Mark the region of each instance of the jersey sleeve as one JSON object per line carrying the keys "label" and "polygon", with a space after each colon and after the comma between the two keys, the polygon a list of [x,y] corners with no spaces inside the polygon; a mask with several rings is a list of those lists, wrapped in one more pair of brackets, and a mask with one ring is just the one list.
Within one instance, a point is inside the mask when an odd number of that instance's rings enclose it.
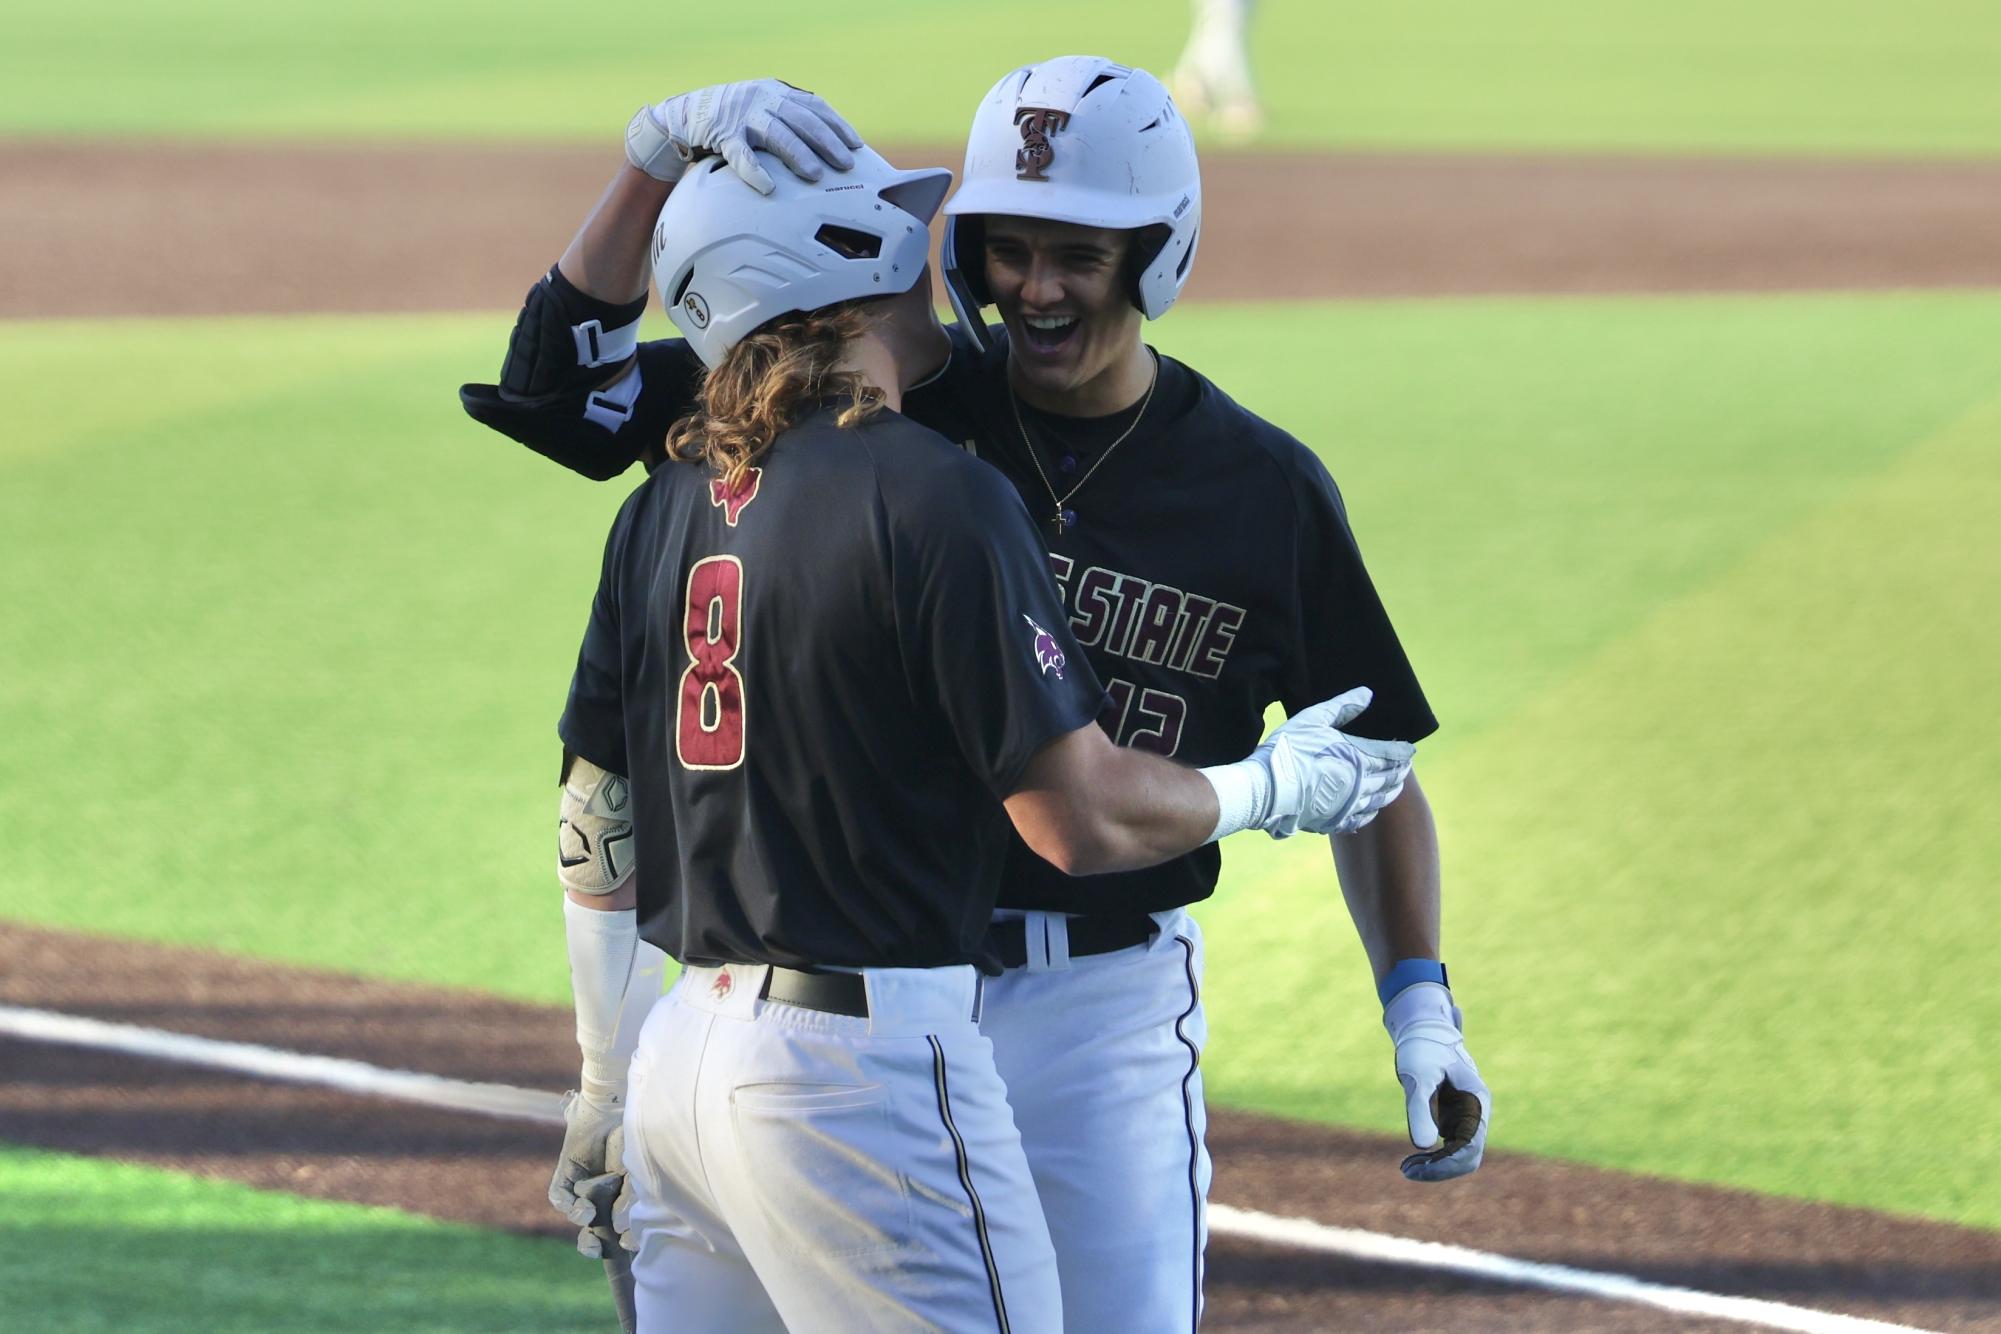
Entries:
{"label": "jersey sleeve", "polygon": [[888,510],[899,636],[916,699],[940,714],[966,762],[999,799],[1012,794],[1029,760],[1046,744],[1093,721],[1103,700],[1103,689],[1071,634],[1042,543],[1013,487],[998,472],[954,450],[947,466],[904,480]]}
{"label": "jersey sleeve", "polygon": [[639,342],[637,332],[645,300],[622,304],[601,302],[577,290],[554,268],[530,291],[514,326],[498,384],[469,383],[460,387],[461,406],[473,419],[572,470],[597,480],[613,478],[641,459],[657,462],[668,427],[691,409],[701,386],[702,364],[682,339]]}
{"label": "jersey sleeve", "polygon": [[620,776],[630,775],[625,739],[623,683],[623,645],[619,599],[621,555],[634,503],[629,501],[615,521],[607,542],[601,573],[558,732],[567,749]]}
{"label": "jersey sleeve", "polygon": [[1437,730],[1436,720],[1366,568],[1337,485],[1317,457],[1296,443],[1298,465],[1293,486],[1297,522],[1295,551],[1300,598],[1296,645],[1286,669],[1282,701],[1289,714],[1358,686],[1369,686],[1374,695],[1371,705],[1348,729],[1369,738],[1415,742]]}

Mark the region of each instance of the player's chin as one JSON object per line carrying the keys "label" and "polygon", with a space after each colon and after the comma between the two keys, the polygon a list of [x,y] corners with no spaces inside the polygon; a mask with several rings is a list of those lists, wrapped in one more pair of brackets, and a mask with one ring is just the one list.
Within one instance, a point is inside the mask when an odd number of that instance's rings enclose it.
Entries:
{"label": "player's chin", "polygon": [[1026,385],[1046,394],[1063,394],[1073,389],[1079,379],[1074,368],[1056,365],[1041,364],[1023,356],[1017,360],[1019,372]]}
{"label": "player's chin", "polygon": [[1046,393],[1059,394],[1073,390],[1087,379],[1088,359],[1083,337],[1074,335],[1065,345],[1054,347],[1039,347],[1025,340],[1015,343],[1014,359],[1019,372],[1029,384]]}

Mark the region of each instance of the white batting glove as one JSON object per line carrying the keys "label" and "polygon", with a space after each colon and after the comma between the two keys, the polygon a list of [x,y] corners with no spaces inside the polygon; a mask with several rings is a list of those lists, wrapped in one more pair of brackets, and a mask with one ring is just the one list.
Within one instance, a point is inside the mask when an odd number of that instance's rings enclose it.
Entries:
{"label": "white batting glove", "polygon": [[1410,743],[1352,737],[1338,730],[1366,709],[1373,697],[1369,688],[1359,687],[1294,715],[1243,761],[1199,770],[1216,790],[1220,815],[1211,842],[1246,828],[1260,828],[1278,840],[1303,830],[1315,833],[1350,833],[1367,825],[1383,807],[1398,798],[1409,772],[1415,749]]}
{"label": "white batting glove", "polygon": [[1395,1045],[1395,1068],[1405,1095],[1409,1138],[1418,1152],[1403,1159],[1400,1169],[1408,1179],[1436,1183],[1472,1173],[1481,1163],[1491,1119],[1491,1096],[1464,1044],[1462,1015],[1445,985],[1421,981],[1403,989],[1385,1006],[1384,1025]]}
{"label": "white batting glove", "polygon": [[589,1258],[602,1258],[609,1246],[618,1244],[621,1227],[613,1222],[615,1214],[630,1211],[624,1196],[629,1192],[623,1164],[623,1096],[600,1089],[566,1094],[562,1106],[566,1129],[559,1160],[547,1192],[550,1203],[578,1229],[578,1251]]}
{"label": "white batting glove", "polygon": [[823,164],[848,171],[854,160],[849,150],[862,147],[863,140],[822,98],[773,78],[713,85],[640,108],[629,123],[626,134],[627,156],[634,166],[661,181],[677,182],[697,153],[719,153],[746,183],[767,196],[775,189],[771,176],[753,157],[753,149],[768,151],[803,180],[816,181],[823,177]]}
{"label": "white batting glove", "polygon": [[1301,830],[1312,833],[1345,834],[1361,829],[1400,794],[1416,751],[1412,744],[1353,737],[1338,730],[1368,707],[1373,693],[1363,686],[1292,715],[1255,753],[1267,757],[1274,784],[1271,811],[1258,825],[1274,838],[1286,838]]}

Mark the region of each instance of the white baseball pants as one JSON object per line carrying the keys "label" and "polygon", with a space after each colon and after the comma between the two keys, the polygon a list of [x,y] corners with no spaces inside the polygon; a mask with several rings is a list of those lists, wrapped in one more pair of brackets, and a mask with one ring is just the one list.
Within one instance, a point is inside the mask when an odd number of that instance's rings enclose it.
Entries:
{"label": "white baseball pants", "polygon": [[1199,1324],[1210,1168],[1199,1057],[1207,1032],[1200,996],[1203,956],[1200,929],[1184,910],[1154,914],[1160,929],[1149,944],[1100,955],[1069,957],[1062,914],[1027,913],[1030,963],[987,982],[982,1030],[991,1040],[1055,1247],[1068,1331],[1192,1331]]}
{"label": "white baseball pants", "polygon": [[648,1332],[932,1330],[1045,1332],[1061,1328],[1060,1290],[1051,1242],[989,1043],[975,1025],[981,983],[972,967],[865,971],[870,1018],[844,1017],[758,998],[768,970],[758,965],[687,969],[648,1016],[630,1072],[625,1162],[634,1190],[633,1226],[640,1247],[633,1265],[640,1327]]}

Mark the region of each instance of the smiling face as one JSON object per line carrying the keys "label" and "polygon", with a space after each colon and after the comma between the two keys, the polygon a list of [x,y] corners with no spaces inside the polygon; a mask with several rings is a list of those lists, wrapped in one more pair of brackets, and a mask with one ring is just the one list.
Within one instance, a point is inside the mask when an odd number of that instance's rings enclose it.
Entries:
{"label": "smiling face", "polygon": [[1126,259],[1133,233],[1022,217],[991,215],[984,219],[985,266],[989,288],[1009,335],[1011,381],[1024,400],[1049,411],[1080,416],[1105,415],[1127,407],[1145,392],[1153,366],[1141,340],[1142,316],[1130,298]]}

